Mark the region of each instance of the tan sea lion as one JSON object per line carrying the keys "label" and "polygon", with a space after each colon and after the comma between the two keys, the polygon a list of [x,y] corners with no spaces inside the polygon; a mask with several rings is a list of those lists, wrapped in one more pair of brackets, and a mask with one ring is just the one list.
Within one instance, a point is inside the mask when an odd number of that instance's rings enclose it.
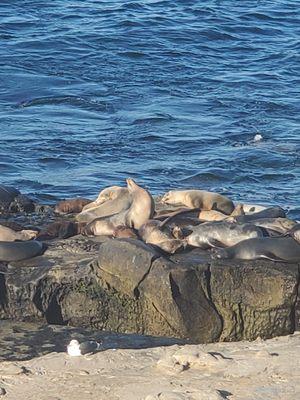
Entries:
{"label": "tan sea lion", "polygon": [[263,233],[260,228],[250,224],[241,224],[231,223],[227,221],[220,221],[216,222],[209,222],[201,224],[195,227],[190,227],[192,233],[186,238],[187,244],[205,249],[212,247],[224,247],[231,246],[241,241],[246,239],[251,238],[263,237]]}
{"label": "tan sea lion", "polygon": [[[228,218],[228,215],[216,210],[201,210],[198,216],[200,220],[209,222],[210,221],[220,221],[224,220]],[[242,204],[237,204],[234,209],[230,216],[238,216],[246,214],[244,213]]]}
{"label": "tan sea lion", "polygon": [[117,225],[108,219],[100,218],[94,220],[88,224],[83,228],[82,233],[87,236],[109,236],[119,238],[137,238],[137,236],[133,230],[133,229],[127,227],[123,225]]}
{"label": "tan sea lion", "polygon": [[217,249],[212,253],[212,257],[218,259],[229,259],[250,260],[254,260],[263,258],[280,262],[291,262],[300,263],[300,245],[297,241],[290,237],[273,238],[267,237],[262,238],[253,238],[242,241],[233,246],[223,249]]}
{"label": "tan sea lion", "polygon": [[16,231],[8,227],[1,225],[0,226],[0,241],[4,241],[11,242],[18,240],[19,241],[25,241],[33,239],[37,236],[38,232],[39,231],[30,230],[26,230]]}
{"label": "tan sea lion", "polygon": [[127,188],[122,187],[118,186],[113,186],[106,188],[101,191],[95,201],[91,202],[91,203],[86,205],[83,209],[83,211],[89,210],[96,207],[109,200],[113,200],[118,197],[121,195],[119,194],[124,194],[124,190],[127,191]]}
{"label": "tan sea lion", "polygon": [[[173,234],[171,229],[163,230],[165,223],[157,220],[149,220],[139,228],[138,233],[141,239],[147,244],[152,244],[157,246],[168,253],[173,254],[178,250],[184,248],[184,242],[180,239],[174,238]],[[180,232],[176,232],[177,235]]]}
{"label": "tan sea lion", "polygon": [[293,239],[299,243],[300,243],[300,223],[297,223],[294,227],[287,232],[286,231],[286,235],[290,235]]}
{"label": "tan sea lion", "polygon": [[243,204],[243,207],[245,214],[249,214],[259,212],[264,210],[269,207],[265,206],[252,204]]}
{"label": "tan sea lion", "polygon": [[199,208],[202,210],[216,210],[228,215],[232,213],[234,209],[234,205],[232,201],[227,197],[217,193],[200,190],[176,190],[167,192],[162,198],[160,202],[170,204],[182,204],[188,207],[193,208]]}
{"label": "tan sea lion", "polygon": [[97,218],[107,217],[121,213],[129,209],[132,203],[132,197],[127,188],[119,188],[114,192],[113,198],[105,201],[95,207],[91,207],[90,209],[86,209],[76,216],[77,221],[89,223],[90,222]]}
{"label": "tan sea lion", "polygon": [[31,258],[36,256],[42,254],[45,249],[45,247],[42,242],[37,241],[33,240],[31,241],[5,242],[7,241],[0,242],[0,261],[9,262],[14,261],[18,261]]}
{"label": "tan sea lion", "polygon": [[128,190],[132,198],[132,203],[130,207],[126,213],[126,218],[125,225],[131,228],[138,229],[146,222],[153,217],[155,210],[155,204],[153,199],[150,193],[145,189],[137,185],[133,179],[129,178],[126,179]]}
{"label": "tan sea lion", "polygon": [[78,198],[74,199],[70,199],[62,201],[57,204],[55,208],[55,212],[61,214],[63,214],[80,213],[85,205],[91,203],[91,200],[83,198]]}

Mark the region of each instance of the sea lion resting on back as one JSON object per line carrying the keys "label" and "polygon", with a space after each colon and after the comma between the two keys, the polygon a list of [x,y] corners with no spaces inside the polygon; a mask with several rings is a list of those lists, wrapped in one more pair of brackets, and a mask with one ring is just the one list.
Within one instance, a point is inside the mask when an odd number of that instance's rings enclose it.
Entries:
{"label": "sea lion resting on back", "polygon": [[202,210],[210,210],[214,209],[228,215],[232,213],[235,207],[232,201],[228,198],[224,196],[217,193],[200,190],[176,190],[174,191],[168,191],[162,198],[160,202],[170,204],[183,204],[191,208],[199,208]]}

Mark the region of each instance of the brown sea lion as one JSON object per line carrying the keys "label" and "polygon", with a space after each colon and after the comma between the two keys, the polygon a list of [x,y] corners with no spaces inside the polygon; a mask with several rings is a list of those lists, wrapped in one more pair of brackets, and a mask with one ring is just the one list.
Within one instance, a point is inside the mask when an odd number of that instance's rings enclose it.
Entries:
{"label": "brown sea lion", "polygon": [[55,208],[55,212],[61,214],[63,214],[80,213],[85,205],[91,203],[91,200],[83,198],[77,198],[73,199],[70,199],[62,201],[57,204]]}
{"label": "brown sea lion", "polygon": [[231,246],[241,241],[246,239],[251,238],[263,237],[263,233],[260,228],[250,224],[241,224],[231,223],[227,221],[220,221],[216,222],[209,222],[201,224],[195,227],[190,227],[193,232],[186,238],[187,244],[205,249],[212,247],[222,247]]}
{"label": "brown sea lion", "polygon": [[68,238],[76,235],[82,233],[82,231],[86,224],[81,224],[76,222],[63,220],[61,221],[57,221],[50,224],[40,231],[37,236],[37,239],[42,240],[50,240],[56,238]]}
{"label": "brown sea lion", "polygon": [[263,258],[280,262],[291,262],[300,263],[300,245],[297,241],[290,237],[273,238],[267,237],[263,238],[253,238],[242,241],[233,246],[223,249],[214,250],[212,257],[216,259],[227,259],[250,260],[254,260]]}
{"label": "brown sea lion", "polygon": [[200,190],[175,190],[167,192],[162,198],[160,202],[170,204],[182,204],[188,207],[193,208],[199,208],[202,210],[214,210],[219,211],[225,214],[230,215],[234,209],[234,205],[232,201],[227,197],[217,193]]}

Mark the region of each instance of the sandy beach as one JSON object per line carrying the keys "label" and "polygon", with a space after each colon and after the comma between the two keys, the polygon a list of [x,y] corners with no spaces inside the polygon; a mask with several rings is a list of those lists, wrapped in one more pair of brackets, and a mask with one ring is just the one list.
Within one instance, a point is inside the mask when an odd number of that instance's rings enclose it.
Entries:
{"label": "sandy beach", "polygon": [[[134,335],[122,335],[94,332],[87,337],[87,332],[81,329],[55,326],[38,327],[34,334],[33,325],[5,323],[1,322],[2,333],[1,344],[2,350],[0,366],[0,392],[2,397],[8,400],[30,399],[35,400],[80,400],[85,399],[96,400],[215,400],[219,399],[244,400],[298,399],[300,395],[300,332],[264,341],[259,339],[253,342],[218,343],[197,345],[187,344],[173,344],[171,338],[168,345],[167,339],[146,337]],[[72,358],[64,350],[69,338],[76,337],[81,341],[87,338],[101,340],[103,344],[102,350],[96,353]]]}

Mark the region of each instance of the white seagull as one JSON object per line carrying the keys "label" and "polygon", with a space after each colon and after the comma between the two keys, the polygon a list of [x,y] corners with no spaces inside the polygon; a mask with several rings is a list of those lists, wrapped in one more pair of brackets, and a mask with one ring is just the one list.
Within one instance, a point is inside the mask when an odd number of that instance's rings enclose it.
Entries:
{"label": "white seagull", "polygon": [[88,353],[92,353],[100,349],[101,347],[101,343],[94,341],[87,341],[80,343],[76,340],[71,340],[68,346],[67,347],[67,353],[71,356],[80,356]]}

